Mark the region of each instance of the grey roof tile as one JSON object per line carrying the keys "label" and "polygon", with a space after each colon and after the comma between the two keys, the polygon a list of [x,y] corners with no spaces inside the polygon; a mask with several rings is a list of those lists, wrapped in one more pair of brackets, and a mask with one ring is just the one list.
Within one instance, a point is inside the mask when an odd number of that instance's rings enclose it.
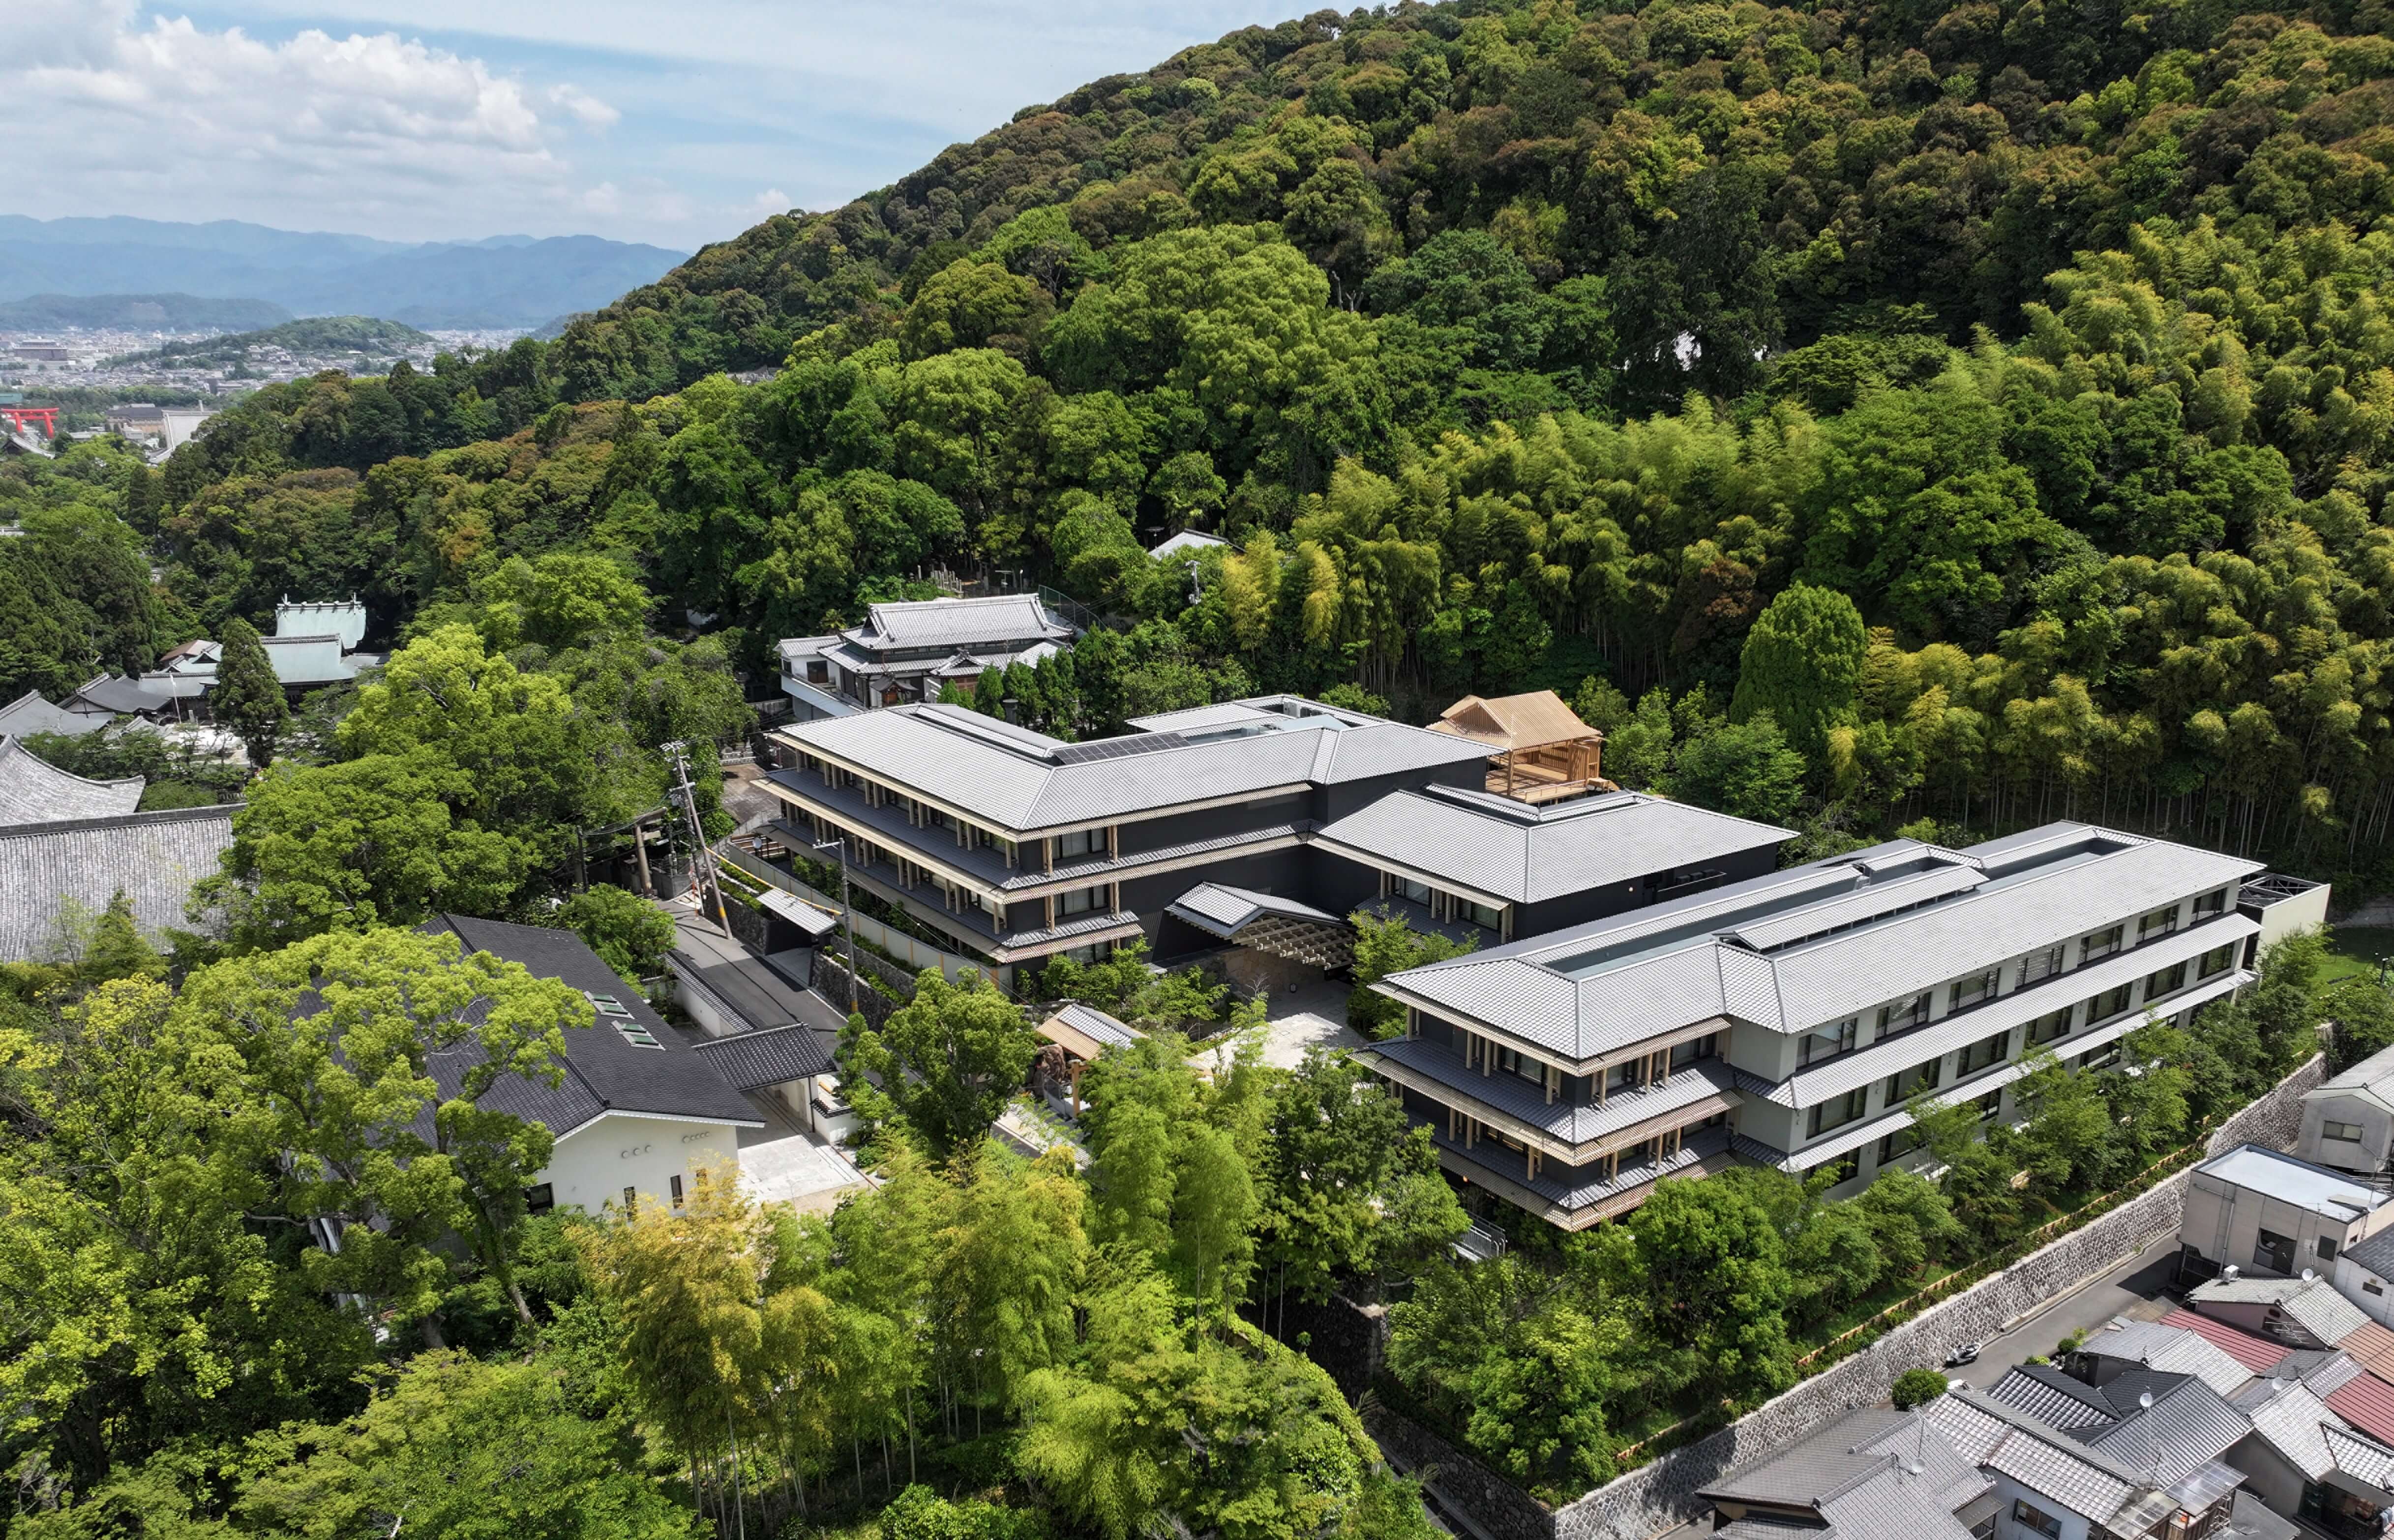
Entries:
{"label": "grey roof tile", "polygon": [[[724,1074],[662,1021],[642,997],[571,931],[444,914],[422,927],[428,932],[455,934],[467,952],[485,952],[588,994],[614,997],[658,1046],[636,1046],[603,1015],[590,1027],[567,1029],[564,1079],[555,1088],[517,1075],[502,1076],[486,1103],[534,1121],[560,1135],[606,1112],[705,1119],[751,1125],[764,1121]],[[445,1091],[454,1092],[479,1052],[467,1047],[435,1062],[431,1070]]]}
{"label": "grey roof tile", "polygon": [[1480,793],[1441,787],[1395,794],[1322,827],[1316,842],[1353,851],[1366,860],[1403,866],[1504,902],[1534,902],[1631,882],[1656,872],[1702,867],[1734,854],[1773,846],[1794,836],[1791,831],[1633,792],[1536,808]]}
{"label": "grey roof tile", "polygon": [[832,1067],[832,1033],[802,1023],[712,1038],[691,1046],[694,1052],[739,1091],[756,1090],[822,1074]]}
{"label": "grey roof tile", "polygon": [[108,781],[92,781],[51,765],[26,747],[19,736],[0,736],[0,828],[132,814],[137,809],[145,783],[141,776]]}
{"label": "grey roof tile", "polygon": [[1292,900],[1223,884],[1207,882],[1196,885],[1170,902],[1166,911],[1224,939],[1233,939],[1241,929],[1256,919],[1267,916],[1309,921],[1344,928],[1343,918]]}
{"label": "grey roof tile", "polygon": [[[1729,938],[1735,931],[1764,927],[1773,940],[1808,928],[1799,916],[1816,907],[1848,924],[1857,891],[1901,892],[1918,872],[1951,868],[1955,853],[1909,842],[1813,863],[1691,898],[1392,976],[1378,988],[1578,1058],[1722,1013],[1789,1033],[1806,1031],[2076,937],[2258,870],[2252,862],[2071,823],[2036,841],[2012,841],[1993,858],[1971,852],[1985,868],[1986,881],[1911,908],[1762,953]],[[2152,967],[2249,933],[2252,922],[2231,915],[2207,920],[2101,965],[2112,972]],[[2066,1004],[2084,980],[2070,967],[2015,995],[2032,1016]],[[1572,1004],[1559,1009],[1552,981],[1567,984]]]}
{"label": "grey roof tile", "polygon": [[105,909],[118,891],[125,893],[138,928],[154,941],[168,928],[195,928],[185,914],[194,883],[217,872],[220,856],[231,845],[231,806],[165,811],[0,829],[0,962],[38,959],[55,938],[62,907],[71,901],[91,914]]}
{"label": "grey roof tile", "polygon": [[2151,1322],[2120,1320],[2088,1336],[2078,1350],[2087,1355],[2123,1359],[2162,1371],[2194,1375],[2222,1396],[2233,1393],[2252,1377],[2251,1372],[2216,1345],[2193,1332]]}
{"label": "grey roof tile", "polygon": [[967,647],[1008,640],[1072,637],[1074,629],[1050,613],[1036,595],[1004,595],[979,599],[875,603],[868,607],[869,622],[848,634],[892,648]]}
{"label": "grey roof tile", "polygon": [[47,701],[37,691],[28,690],[22,696],[0,709],[0,735],[44,733],[80,735],[106,726],[105,721],[93,715],[73,713]]}

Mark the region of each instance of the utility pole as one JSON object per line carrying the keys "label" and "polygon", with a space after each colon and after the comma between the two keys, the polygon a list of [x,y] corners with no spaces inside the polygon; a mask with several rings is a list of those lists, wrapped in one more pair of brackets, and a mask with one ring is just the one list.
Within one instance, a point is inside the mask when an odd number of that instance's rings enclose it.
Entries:
{"label": "utility pole", "polygon": [[675,741],[663,745],[675,769],[678,791],[692,836],[696,871],[703,904],[706,888],[711,886],[717,917],[727,938],[732,937],[719,879],[716,872],[712,854],[695,802],[694,793],[689,776],[685,743]]}
{"label": "utility pole", "polygon": [[843,923],[846,934],[847,960],[849,981],[848,994],[849,1015],[857,1015],[859,1010],[858,988],[859,984],[858,961],[848,882],[848,869],[846,852],[846,837],[842,836],[811,846],[814,850],[835,849],[838,854],[841,879],[840,895]]}

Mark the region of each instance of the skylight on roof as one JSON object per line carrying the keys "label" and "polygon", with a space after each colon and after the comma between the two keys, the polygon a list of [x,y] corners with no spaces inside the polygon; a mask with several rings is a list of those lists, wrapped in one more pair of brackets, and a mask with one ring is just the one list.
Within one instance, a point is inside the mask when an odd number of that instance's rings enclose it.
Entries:
{"label": "skylight on roof", "polygon": [[663,1046],[647,1028],[635,1018],[631,1010],[618,996],[596,994],[585,991],[601,1019],[611,1023],[625,1041],[635,1046],[662,1050]]}

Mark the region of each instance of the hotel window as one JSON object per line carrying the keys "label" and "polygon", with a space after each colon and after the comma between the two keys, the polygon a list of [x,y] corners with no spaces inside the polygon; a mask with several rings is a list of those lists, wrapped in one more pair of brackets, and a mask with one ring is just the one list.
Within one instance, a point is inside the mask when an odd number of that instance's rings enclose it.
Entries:
{"label": "hotel window", "polygon": [[2124,984],[2092,998],[2088,1003],[2087,1022],[2091,1024],[2117,1015],[2128,1008],[2132,994],[2132,986]]}
{"label": "hotel window", "polygon": [[2188,965],[2181,962],[2149,975],[2144,981],[2144,997],[2150,1001],[2170,994],[2184,986]]}
{"label": "hotel window", "polygon": [[1990,1120],[1995,1117],[2001,1110],[2003,1092],[1997,1089],[1979,1098],[1975,1104],[1979,1111],[1981,1121]]}
{"label": "hotel window", "polygon": [[2197,969],[2197,979],[2208,979],[2227,970],[2232,965],[2234,946],[2230,943],[2214,949],[2203,954],[2198,963]]}
{"label": "hotel window", "polygon": [[2065,954],[2063,945],[2058,944],[2030,954],[2019,962],[2019,985],[2022,987],[2051,976],[2061,970]]}
{"label": "hotel window", "polygon": [[1876,1165],[1884,1166],[1919,1148],[1921,1143],[1921,1134],[1917,1125],[1885,1136],[1879,1142],[1876,1154]]}
{"label": "hotel window", "polygon": [[1848,1018],[1844,1020],[1814,1031],[1803,1039],[1799,1048],[1799,1063],[1807,1065],[1821,1061],[1852,1050],[1858,1044],[1858,1019]]}
{"label": "hotel window", "polygon": [[1809,1109],[1808,1119],[1808,1138],[1846,1125],[1861,1118],[1867,1110],[1868,1099],[1867,1087],[1862,1087]]}
{"label": "hotel window", "polygon": [[2122,1042],[2116,1041],[2096,1047],[2072,1060],[2072,1067],[2080,1071],[2102,1069],[2117,1061],[2123,1051]]}
{"label": "hotel window", "polygon": [[1909,1001],[1881,1007],[1877,1013],[1877,1036],[1881,1038],[1925,1023],[1928,1018],[1931,995],[1928,992],[1921,992]]}
{"label": "hotel window", "polygon": [[2222,888],[2198,897],[2193,902],[2193,911],[2199,915],[2216,915],[2224,912],[2227,904],[2228,889]]}
{"label": "hotel window", "polygon": [[1055,858],[1059,862],[1072,858],[1103,853],[1107,847],[1104,828],[1071,831],[1055,836]]}
{"label": "hotel window", "polygon": [[1988,969],[1980,974],[1954,981],[1950,987],[1948,1013],[1960,1010],[1992,996],[1995,994],[2000,974],[2000,969]]}
{"label": "hotel window", "polygon": [[1544,1086],[1546,1068],[1542,1062],[1528,1059],[1518,1050],[1501,1046],[1494,1048],[1493,1061],[1495,1069]]}
{"label": "hotel window", "polygon": [[2080,945],[2081,963],[2110,955],[2120,950],[2124,935],[2124,927],[2116,925],[2102,931],[2097,932],[2082,939]]}
{"label": "hotel window", "polygon": [[1502,912],[1498,909],[1456,897],[1452,900],[1451,913],[1456,917],[1493,932],[1501,932],[1503,924]]}
{"label": "hotel window", "polygon": [[1940,1083],[1943,1057],[1913,1066],[1888,1078],[1884,1103],[1892,1107],[1921,1092],[1933,1089]]}
{"label": "hotel window", "polygon": [[2177,906],[2174,905],[2151,912],[2140,917],[2138,923],[2138,939],[2140,943],[2152,937],[2172,933],[2177,927]]}
{"label": "hotel window", "polygon": [[2008,1055],[2009,1033],[2008,1029],[1971,1045],[1962,1051],[1958,1074],[1967,1075],[2003,1061]]}
{"label": "hotel window", "polygon": [[1107,906],[1108,886],[1099,885],[1058,894],[1056,900],[1056,912],[1059,917],[1100,912]]}
{"label": "hotel window", "polygon": [[1401,898],[1427,907],[1431,902],[1431,889],[1427,885],[1401,876],[1394,876],[1392,880],[1393,891]]}
{"label": "hotel window", "polygon": [[2361,1126],[2356,1124],[2333,1120],[2329,1120],[2322,1123],[2322,1138],[2327,1140],[2344,1142],[2359,1142],[2362,1136]]}
{"label": "hotel window", "polygon": [[1647,1061],[1643,1057],[1611,1065],[1604,1072],[1604,1091],[1608,1096],[1639,1088],[1645,1084],[1645,1068]]}
{"label": "hotel window", "polygon": [[2031,1046],[2042,1046],[2065,1036],[2070,1031],[2072,1008],[2064,1008],[2035,1020],[2029,1025],[2027,1040]]}
{"label": "hotel window", "polygon": [[1701,1060],[1713,1057],[1717,1054],[1718,1034],[1714,1033],[1674,1046],[1670,1052],[1670,1070],[1676,1073]]}

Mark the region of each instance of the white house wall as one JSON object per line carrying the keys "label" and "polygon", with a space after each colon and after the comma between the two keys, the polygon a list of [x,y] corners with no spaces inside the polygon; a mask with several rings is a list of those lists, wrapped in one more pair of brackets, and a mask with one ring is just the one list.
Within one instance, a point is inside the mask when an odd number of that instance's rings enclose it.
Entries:
{"label": "white house wall", "polygon": [[737,1128],[730,1125],[609,1114],[557,1141],[550,1165],[537,1179],[550,1185],[557,1206],[577,1205],[595,1215],[611,1202],[621,1206],[625,1188],[635,1189],[644,1200],[668,1201],[674,1177],[681,1178],[687,1193],[698,1171],[737,1162]]}

